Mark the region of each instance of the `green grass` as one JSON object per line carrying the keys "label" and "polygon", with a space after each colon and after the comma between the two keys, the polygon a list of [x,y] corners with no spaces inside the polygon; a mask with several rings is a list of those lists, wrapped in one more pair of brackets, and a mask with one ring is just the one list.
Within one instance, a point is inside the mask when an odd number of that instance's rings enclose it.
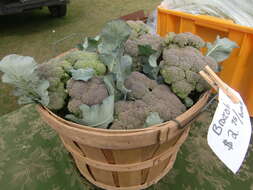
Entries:
{"label": "green grass", "polygon": [[[0,59],[9,54],[17,54],[35,57],[36,61],[40,63],[60,53],[69,49],[81,41],[81,36],[94,36],[100,31],[104,24],[108,21],[138,10],[143,9],[149,11],[154,10],[161,0],[112,0],[108,1],[104,0],[72,0],[68,8],[68,15],[64,18],[51,18],[47,9],[38,10],[19,15],[4,16],[0,17]],[[11,96],[11,88],[4,84],[0,83],[0,116],[18,108],[15,97]],[[69,35],[74,35],[70,38],[56,45],[53,45],[55,42]]]}

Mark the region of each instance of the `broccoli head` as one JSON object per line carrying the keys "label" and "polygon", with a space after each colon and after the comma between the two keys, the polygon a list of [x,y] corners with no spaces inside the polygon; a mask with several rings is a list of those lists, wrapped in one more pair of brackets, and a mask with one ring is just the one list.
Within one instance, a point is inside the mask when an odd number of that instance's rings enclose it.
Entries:
{"label": "broccoli head", "polygon": [[189,97],[188,97],[190,93],[195,91],[199,92],[203,92],[203,91],[208,89],[209,87],[208,83],[199,75],[199,71],[201,71],[206,65],[210,66],[213,70],[217,71],[219,65],[210,57],[203,56],[200,51],[192,47],[186,47],[184,48],[176,48],[164,49],[163,54],[163,60],[160,64],[160,68],[161,68],[160,72],[164,80],[167,84],[171,85],[172,91],[179,97],[185,101],[183,102],[188,102],[187,105],[190,106],[189,102],[191,102]]}
{"label": "broccoli head", "polygon": [[145,123],[145,121],[150,111],[149,107],[142,101],[141,100],[137,100],[135,101],[120,101],[116,102],[115,107],[115,118],[113,123],[110,129],[132,129],[143,128]]}
{"label": "broccoli head", "polygon": [[90,106],[94,105],[101,104],[105,98],[109,96],[106,86],[101,78],[97,77],[94,77],[88,81],[83,81],[70,79],[67,83],[67,89],[68,93],[71,98],[68,104],[68,108],[70,112],[74,113],[77,117],[80,113],[80,108],[79,110],[80,105],[84,104]]}
{"label": "broccoli head", "polygon": [[54,59],[50,62],[56,63],[62,67],[66,72],[70,72],[72,68],[77,69],[82,69],[93,68],[96,73],[96,75],[104,75],[106,72],[106,66],[99,60],[99,56],[95,52],[91,52],[78,50],[73,50],[64,55],[59,58]]}
{"label": "broccoli head", "polygon": [[82,56],[79,56],[79,58],[74,64],[74,69],[82,69],[93,68],[96,73],[96,75],[104,75],[106,72],[106,66],[100,61],[98,56],[97,53],[93,52],[90,52],[82,51]]}
{"label": "broccoli head", "polygon": [[82,59],[84,56],[84,51],[78,50],[75,50],[71,51],[63,56],[64,57],[61,57],[62,60],[66,60],[67,61],[73,65],[76,61]]}
{"label": "broccoli head", "polygon": [[125,53],[133,57],[135,57],[139,55],[139,50],[138,46],[141,45],[149,45],[151,46],[153,50],[160,51],[162,48],[163,42],[163,38],[157,35],[145,34],[137,38],[133,39],[130,38],[126,41],[125,46]]}
{"label": "broccoli head", "polygon": [[205,43],[200,37],[189,32],[182,33],[178,34],[171,32],[172,33],[168,33],[168,34],[165,38],[165,45],[170,48],[177,47],[181,48],[189,46],[192,47],[199,49],[205,46]]}
{"label": "broccoli head", "polygon": [[125,53],[131,56],[133,61],[133,70],[140,71],[141,71],[143,66],[141,54],[140,56],[139,52],[139,45],[144,46],[148,45],[149,46],[154,50],[160,52],[158,51],[162,51],[163,43],[163,38],[157,35],[145,34],[137,38],[130,38],[126,41],[125,46]]}
{"label": "broccoli head", "polygon": [[114,122],[111,127],[111,129],[124,129],[145,128],[145,122],[150,113],[157,112],[162,119],[162,120],[167,121],[178,116],[186,110],[185,106],[183,104],[177,96],[172,93],[167,85],[160,85],[155,81],[150,79],[142,73],[134,72],[130,75],[129,75],[125,82],[125,86],[130,90],[131,90],[130,94],[131,100],[127,101],[120,101],[115,104],[115,118]]}
{"label": "broccoli head", "polygon": [[141,99],[144,95],[150,91],[152,91],[157,85],[157,83],[153,80],[147,80],[147,78],[145,75],[138,72],[132,72],[130,76],[125,80],[125,87],[130,90],[131,88],[131,90],[128,95],[133,99]]}
{"label": "broccoli head", "polygon": [[65,98],[66,100],[67,95],[66,91],[64,87],[64,84],[70,77],[65,71],[62,67],[55,63],[42,63],[44,64],[40,64],[36,70],[37,73],[40,79],[43,79],[48,80],[50,85],[48,89],[49,101],[48,108],[54,110],[58,110],[64,107],[65,103]]}
{"label": "broccoli head", "polygon": [[135,39],[141,36],[142,35],[147,34],[151,32],[151,28],[142,21],[134,21],[130,20],[128,21],[127,22],[127,23],[130,27],[131,28],[131,32],[130,39]]}
{"label": "broccoli head", "polygon": [[62,68],[65,72],[70,73],[70,72],[73,68],[73,64],[72,64],[66,60],[60,60],[55,63],[60,67],[62,67]]}

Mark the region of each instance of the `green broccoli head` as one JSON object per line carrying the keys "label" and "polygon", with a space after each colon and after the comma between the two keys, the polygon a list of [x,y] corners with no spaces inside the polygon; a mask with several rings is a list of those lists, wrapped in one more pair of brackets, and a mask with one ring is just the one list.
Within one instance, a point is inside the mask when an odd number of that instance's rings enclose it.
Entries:
{"label": "green broccoli head", "polygon": [[187,102],[187,105],[190,105],[190,100],[189,94],[195,91],[198,92],[202,92],[210,88],[206,81],[199,75],[199,71],[201,71],[206,65],[210,66],[213,70],[217,71],[218,65],[212,58],[208,57],[202,55],[200,51],[195,48],[191,47],[187,47],[183,48],[176,48],[164,49],[163,54],[163,60],[160,65],[161,70],[159,71],[167,84],[171,85],[172,91],[185,102]]}
{"label": "green broccoli head", "polygon": [[183,99],[187,97],[194,89],[194,86],[185,80],[183,79],[184,80],[176,81],[173,83],[172,84],[172,91],[179,97]]}
{"label": "green broccoli head", "polygon": [[199,49],[205,46],[205,43],[200,37],[189,32],[182,33],[178,34],[171,32],[170,34],[169,32],[165,38],[165,45],[170,48],[178,47],[180,48],[189,47],[187,46],[193,47]]}
{"label": "green broccoli head", "polygon": [[178,116],[183,113],[186,109],[184,105],[176,95],[172,93],[167,85],[160,85],[155,81],[150,79],[142,73],[134,72],[128,76],[125,82],[125,86],[131,91],[129,95],[131,97],[129,101],[120,101],[115,104],[115,119],[112,125],[111,129],[124,129],[145,128],[145,122],[150,113],[156,112],[160,116],[162,120],[167,121]]}
{"label": "green broccoli head", "polygon": [[65,100],[67,96],[66,90],[65,90],[64,86],[65,82],[71,77],[64,71],[64,69],[55,62],[56,63],[46,63],[40,64],[36,70],[37,73],[40,79],[43,79],[48,80],[50,85],[48,89],[49,101],[48,108],[54,110],[59,110],[64,107],[65,103]]}
{"label": "green broccoli head", "polygon": [[65,72],[70,73],[70,72],[73,68],[73,64],[72,64],[66,60],[62,60],[61,62],[61,60],[56,63],[61,67],[62,67],[62,68]]}
{"label": "green broccoli head", "polygon": [[[183,80],[185,77],[185,73],[183,69],[182,71],[182,69],[175,66],[169,66],[162,61],[160,64],[163,68],[161,71],[162,76],[164,77],[164,81],[168,84],[171,84],[177,81]],[[168,67],[170,68],[167,68]]]}
{"label": "green broccoli head", "polygon": [[81,56],[79,58],[74,64],[74,69],[84,69],[91,68],[95,70],[97,76],[98,75],[104,75],[106,72],[106,67],[99,59],[98,55],[96,53],[92,52],[87,52],[83,51]]}
{"label": "green broccoli head", "polygon": [[49,97],[50,101],[48,107],[48,108],[53,110],[57,110],[62,109],[65,104],[65,99],[67,98],[67,94],[65,89],[64,87],[64,83],[59,83],[58,87],[55,90],[51,91],[49,89]]}
{"label": "green broccoli head", "polygon": [[75,50],[71,51],[63,56],[62,58],[61,56],[61,60],[65,60],[72,64],[72,65],[78,60],[82,59],[84,55],[84,51],[78,50]]}
{"label": "green broccoli head", "polygon": [[142,35],[147,34],[151,32],[151,28],[142,21],[135,21],[129,20],[131,21],[127,21],[127,24],[130,26],[131,30],[131,34],[129,38],[131,39],[135,39],[141,36]]}
{"label": "green broccoli head", "polygon": [[101,78],[98,77],[94,77],[88,81],[83,81],[70,79],[67,83],[67,91],[69,95],[71,98],[68,104],[68,108],[70,112],[77,116],[80,114],[80,108],[79,110],[80,105],[84,104],[90,106],[94,105],[101,104],[105,98],[109,96],[109,95],[108,91],[104,82]]}

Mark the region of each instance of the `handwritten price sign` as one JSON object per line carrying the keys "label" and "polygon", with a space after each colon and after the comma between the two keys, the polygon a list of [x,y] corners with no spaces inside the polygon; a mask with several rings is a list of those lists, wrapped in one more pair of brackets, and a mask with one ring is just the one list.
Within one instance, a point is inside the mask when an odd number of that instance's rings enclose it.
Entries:
{"label": "handwritten price sign", "polygon": [[212,122],[209,128],[208,132],[208,136],[207,140],[209,145],[213,151],[226,166],[234,173],[238,171],[245,157],[249,144],[251,136],[251,127],[250,118],[246,107],[239,93],[234,90],[230,88],[230,90],[235,96],[239,98],[240,102],[236,104],[223,92],[223,90],[219,89],[219,103],[217,108]]}

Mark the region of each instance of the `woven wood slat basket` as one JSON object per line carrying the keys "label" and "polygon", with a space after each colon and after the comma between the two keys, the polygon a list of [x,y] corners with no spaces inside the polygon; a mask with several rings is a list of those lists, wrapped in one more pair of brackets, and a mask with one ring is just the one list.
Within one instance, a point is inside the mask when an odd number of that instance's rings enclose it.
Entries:
{"label": "woven wood slat basket", "polygon": [[78,168],[82,175],[92,183],[101,188],[109,190],[135,190],[144,189],[158,182],[173,166],[178,151],[180,147],[186,139],[190,129],[188,126],[181,128],[178,126],[185,126],[196,116],[207,103],[209,96],[209,92],[206,92],[194,106],[176,118],[178,122],[170,121],[143,129],[129,130],[114,130],[98,129],[73,123],[57,116],[45,107],[39,106],[37,108],[43,120],[56,131],[57,131],[65,147],[72,155]]}

